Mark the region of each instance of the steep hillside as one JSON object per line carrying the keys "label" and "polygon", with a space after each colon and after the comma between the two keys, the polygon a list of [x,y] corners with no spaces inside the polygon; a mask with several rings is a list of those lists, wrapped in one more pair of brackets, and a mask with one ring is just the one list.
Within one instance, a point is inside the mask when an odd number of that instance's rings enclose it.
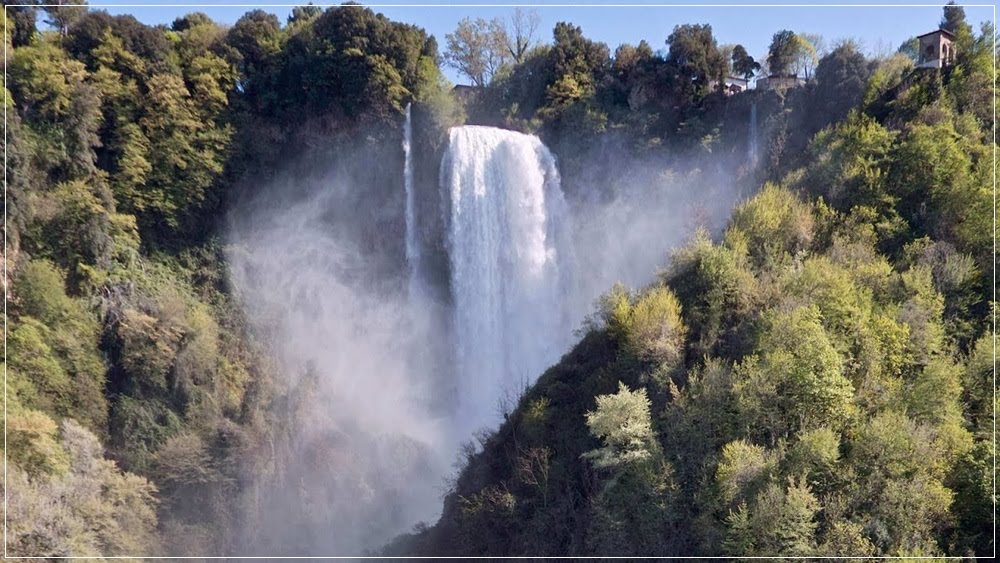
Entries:
{"label": "steep hillside", "polygon": [[[806,130],[801,112],[830,93],[806,89],[788,94],[771,129],[767,173],[773,180],[735,210],[717,241],[702,232],[674,252],[657,282],[638,291],[618,286],[604,296],[576,347],[526,391],[501,428],[469,445],[438,524],[397,539],[386,552],[426,555],[918,555],[967,555],[992,553],[993,366],[992,313],[993,156],[991,98],[974,93],[991,71],[992,30],[969,42],[957,66],[943,70],[914,70],[902,58],[845,67],[867,69],[853,106],[835,110],[836,121],[816,129],[802,150],[789,150]],[[857,55],[840,49],[816,73]]]}

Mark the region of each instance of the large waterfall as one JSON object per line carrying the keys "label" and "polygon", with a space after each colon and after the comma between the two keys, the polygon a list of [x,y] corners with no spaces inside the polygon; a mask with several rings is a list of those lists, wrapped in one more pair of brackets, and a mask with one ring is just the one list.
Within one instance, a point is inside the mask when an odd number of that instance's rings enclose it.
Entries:
{"label": "large waterfall", "polygon": [[566,286],[568,216],[554,157],[537,137],[489,127],[467,126],[451,128],[449,144],[441,164],[441,188],[449,208],[445,215],[450,259],[456,363],[459,380],[459,414],[463,422],[477,426],[495,422],[498,400],[515,395],[556,360],[565,349],[571,335],[565,304]]}
{"label": "large waterfall", "polygon": [[749,129],[748,152],[748,158],[751,167],[755,167],[758,160],[758,143],[757,120],[757,108],[756,101],[752,101],[751,107]]}

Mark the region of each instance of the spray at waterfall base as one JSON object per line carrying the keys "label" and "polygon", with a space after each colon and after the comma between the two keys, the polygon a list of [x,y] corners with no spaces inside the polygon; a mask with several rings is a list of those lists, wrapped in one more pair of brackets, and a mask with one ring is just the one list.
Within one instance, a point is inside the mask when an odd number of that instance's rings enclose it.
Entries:
{"label": "spray at waterfall base", "polygon": [[[635,287],[650,282],[671,248],[691,232],[690,210],[701,201],[714,201],[723,217],[732,198],[692,189],[688,178],[666,177],[653,166],[621,157],[620,181],[636,186],[611,199],[564,195],[556,157],[537,137],[491,127],[465,126],[450,129],[439,160],[422,159],[410,110],[403,125],[395,199],[377,200],[378,191],[362,189],[384,156],[337,154],[327,166],[295,171],[259,191],[259,197],[237,211],[230,236],[232,283],[249,317],[260,327],[292,392],[283,407],[290,435],[276,441],[275,472],[260,480],[246,540],[260,552],[291,554],[356,554],[375,548],[418,523],[436,520],[459,444],[502,421],[497,402],[517,394],[568,351],[595,298],[619,280]],[[401,283],[386,283],[394,263],[405,262]],[[398,202],[399,238],[392,241],[392,232],[391,201]],[[432,166],[436,186],[420,182]],[[400,247],[399,259],[377,248]]]}

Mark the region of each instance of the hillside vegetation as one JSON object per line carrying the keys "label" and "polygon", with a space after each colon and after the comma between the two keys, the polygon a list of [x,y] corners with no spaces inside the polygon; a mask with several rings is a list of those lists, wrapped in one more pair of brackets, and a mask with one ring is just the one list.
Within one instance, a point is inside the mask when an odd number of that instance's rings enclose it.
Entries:
{"label": "hillside vegetation", "polygon": [[[167,27],[150,27],[132,18],[72,7],[8,8],[8,116],[7,256],[9,318],[6,363],[9,508],[8,552],[14,555],[206,555],[239,553],[257,532],[253,507],[263,502],[258,484],[282,477],[288,452],[275,451],[275,442],[294,447],[295,412],[311,407],[307,383],[291,387],[270,359],[268,344],[255,338],[229,286],[220,233],[229,205],[249,189],[241,178],[272,176],[280,161],[318,136],[340,136],[358,144],[352,133],[367,131],[360,144],[377,146],[387,134],[394,140],[404,102],[440,94],[443,83],[436,66],[436,46],[422,30],[390,21],[367,10],[298,8],[285,26],[265,11],[251,11],[228,29],[195,12]],[[55,28],[38,32],[35,15]]]}
{"label": "hillside vegetation", "polygon": [[[960,21],[958,65],[941,71],[916,69],[905,56],[869,61],[847,42],[820,59],[813,82],[782,95],[754,91],[726,100],[708,95],[679,118],[674,96],[651,97],[628,117],[710,125],[722,121],[716,103],[732,109],[748,96],[766,110],[769,141],[761,191],[737,207],[717,241],[702,230],[674,252],[655,284],[637,290],[617,286],[601,298],[579,344],[529,388],[501,428],[470,444],[440,523],[397,540],[388,552],[430,555],[709,555],[914,556],[992,554],[994,362],[991,330],[993,253],[992,28],[974,34]],[[613,122],[618,107],[604,96],[618,88],[637,88],[657,72],[670,72],[674,44],[665,61],[645,52],[645,75],[622,84],[612,78],[627,49],[622,47],[613,61],[554,75],[535,105],[514,102],[515,115],[533,115],[542,130],[603,124],[587,139],[626,133],[648,142],[651,131]],[[486,91],[503,99],[537,88],[538,74],[519,76],[520,66]],[[549,118],[560,81],[595,85],[555,118]],[[539,68],[561,60],[558,28],[556,45],[537,54]],[[728,148],[724,125],[706,140],[709,150]],[[701,147],[685,136],[672,142]]]}

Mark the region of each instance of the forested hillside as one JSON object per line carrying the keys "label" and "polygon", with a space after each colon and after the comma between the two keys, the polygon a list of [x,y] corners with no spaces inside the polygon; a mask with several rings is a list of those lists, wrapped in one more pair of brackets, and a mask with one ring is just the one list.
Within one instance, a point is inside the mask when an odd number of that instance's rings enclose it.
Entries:
{"label": "forested hillside", "polygon": [[[672,142],[688,162],[706,160],[701,152],[735,150],[728,112],[754,100],[761,110],[768,139],[759,192],[734,210],[721,237],[702,231],[673,253],[655,284],[639,289],[616,286],[601,299],[577,346],[527,390],[503,426],[469,446],[440,523],[397,541],[388,552],[433,555],[756,555],[874,556],[985,555],[993,553],[993,304],[993,28],[974,31],[952,7],[942,23],[958,35],[958,63],[947,69],[915,69],[906,54],[870,61],[847,41],[819,59],[812,82],[781,94],[751,91],[728,99],[708,93],[715,43],[680,39],[705,32],[697,27],[677,27],[663,59],[646,46],[622,46],[610,60],[605,46],[588,42],[574,26],[557,26],[554,46],[542,48],[486,88],[482,106],[470,116],[538,129],[556,146],[626,138],[641,152]],[[572,183],[574,163],[570,155],[560,163]]]}
{"label": "forested hillside", "polygon": [[[953,6],[941,23],[956,34],[957,62],[945,69],[917,69],[907,43],[893,57],[869,58],[848,40],[817,56],[809,82],[786,91],[751,90],[727,97],[715,86],[728,73],[752,75],[760,67],[741,47],[722,49],[707,25],[679,25],[660,47],[623,45],[612,51],[569,22],[556,25],[550,40],[516,49],[467,96],[455,96],[440,69],[457,55],[423,30],[361,8],[296,8],[286,22],[257,9],[227,27],[195,12],[162,27],[77,6],[6,8],[6,371],[7,553],[21,556],[232,555],[256,548],[296,554],[313,540],[305,478],[290,467],[308,411],[322,410],[311,374],[286,375],[231,284],[223,235],[231,210],[268,180],[309,170],[339,152],[366,156],[337,164],[361,186],[339,215],[359,223],[351,235],[390,285],[403,283],[401,122],[408,103],[414,110],[418,186],[434,184],[447,128],[467,121],[536,133],[556,154],[568,199],[611,198],[633,181],[685,183],[700,191],[722,176],[748,198],[733,209],[721,233],[701,229],[664,261],[654,284],[641,288],[614,286],[599,300],[575,347],[525,391],[502,425],[467,448],[440,518],[389,544],[385,553],[403,555],[983,555],[993,553],[994,404],[994,28],[974,29]],[[352,458],[323,451],[308,460],[341,477]],[[788,64],[780,49],[792,33],[776,30],[771,67]],[[354,499],[369,483],[346,478],[338,493]],[[760,149],[748,156],[751,114],[760,126]],[[266,514],[274,502],[292,508],[290,517]],[[289,529],[275,540],[265,530],[279,524]],[[620,165],[642,162],[626,179]]]}
{"label": "forested hillside", "polygon": [[245,542],[259,532],[251,506],[263,503],[257,482],[282,476],[281,451],[295,433],[294,411],[310,408],[307,384],[291,388],[277,372],[264,344],[255,339],[229,288],[220,235],[228,204],[248,189],[241,179],[272,176],[280,161],[330,137],[322,151],[335,150],[338,143],[378,145],[388,137],[398,145],[398,122],[405,102],[443,96],[435,42],[420,29],[390,21],[368,10],[299,8],[285,24],[264,11],[251,11],[229,28],[194,12],[167,27],[149,27],[133,18],[73,7],[8,8],[7,129],[7,369],[8,553],[15,555],[206,555],[245,552]]}

